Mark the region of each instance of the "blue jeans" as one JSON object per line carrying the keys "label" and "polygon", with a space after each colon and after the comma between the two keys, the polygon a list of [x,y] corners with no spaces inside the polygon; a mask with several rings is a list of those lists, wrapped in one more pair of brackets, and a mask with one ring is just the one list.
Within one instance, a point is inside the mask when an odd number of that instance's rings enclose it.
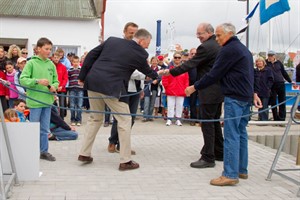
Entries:
{"label": "blue jeans", "polygon": [[155,100],[157,95],[157,91],[155,90],[151,91],[152,93],[153,94],[149,96],[145,96],[144,99],[144,118],[148,118],[146,119],[152,118],[152,116],[154,108]]}
{"label": "blue jeans", "polygon": [[71,122],[77,122],[81,123],[82,119],[82,110],[81,110],[83,102],[83,90],[79,89],[71,89],[69,94],[70,94],[71,97],[70,98],[71,117]]}
{"label": "blue jeans", "polygon": [[66,130],[61,127],[58,127],[51,131],[52,134],[56,136],[57,140],[76,140],[78,136],[78,133],[74,131],[70,130]]}
{"label": "blue jeans", "polygon": [[40,153],[43,153],[48,152],[48,133],[50,133],[50,121],[51,111],[51,107],[44,107],[42,108],[30,108],[30,121],[33,122],[40,122]]}
{"label": "blue jeans", "polygon": [[225,97],[224,102],[224,119],[233,118],[235,119],[225,120],[224,123],[224,167],[223,176],[233,179],[237,179],[239,174],[249,174],[247,169],[248,165],[248,136],[246,128],[249,120],[249,116],[244,117],[240,119],[240,116],[249,115],[250,111],[251,102],[240,101],[229,97]]}

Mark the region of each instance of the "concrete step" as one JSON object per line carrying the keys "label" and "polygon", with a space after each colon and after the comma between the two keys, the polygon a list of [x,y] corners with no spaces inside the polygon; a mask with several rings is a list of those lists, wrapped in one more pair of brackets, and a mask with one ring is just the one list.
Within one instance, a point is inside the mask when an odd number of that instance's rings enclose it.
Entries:
{"label": "concrete step", "polygon": [[[268,134],[270,135],[249,135],[249,139],[262,145],[267,146],[274,149],[278,149],[282,138],[282,135],[272,135]],[[287,137],[283,148],[283,152],[292,155],[296,157],[297,155],[298,144],[298,139],[300,136],[298,135],[287,135]]]}

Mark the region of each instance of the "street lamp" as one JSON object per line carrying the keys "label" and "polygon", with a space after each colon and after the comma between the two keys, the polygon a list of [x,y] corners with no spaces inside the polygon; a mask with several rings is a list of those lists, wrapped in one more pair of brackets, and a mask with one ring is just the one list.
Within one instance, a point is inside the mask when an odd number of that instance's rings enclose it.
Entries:
{"label": "street lamp", "polygon": [[[249,24],[246,31],[246,47],[249,48]],[[248,16],[249,12],[249,0],[238,0],[239,1],[245,2],[246,1],[247,5],[246,12],[246,16]],[[249,21],[249,20],[248,18],[247,21],[247,25]]]}

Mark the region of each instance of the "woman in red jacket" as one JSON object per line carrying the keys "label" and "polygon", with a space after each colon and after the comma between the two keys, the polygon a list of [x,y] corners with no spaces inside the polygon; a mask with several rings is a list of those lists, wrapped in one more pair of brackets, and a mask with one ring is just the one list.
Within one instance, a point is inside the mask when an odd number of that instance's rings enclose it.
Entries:
{"label": "woman in red jacket", "polygon": [[[182,114],[184,97],[186,96],[185,93],[185,88],[189,86],[189,77],[187,72],[185,73],[175,77],[171,75],[162,77],[162,83],[165,89],[167,97],[168,111],[167,115],[168,119],[166,123],[167,126],[170,126],[172,123],[171,119],[174,118],[174,114],[177,119],[175,124],[179,126],[182,126],[182,122],[178,119],[181,118]],[[173,56],[173,61],[169,64],[169,69],[171,69],[180,65],[181,63],[181,58],[182,56],[180,52],[175,52]]]}

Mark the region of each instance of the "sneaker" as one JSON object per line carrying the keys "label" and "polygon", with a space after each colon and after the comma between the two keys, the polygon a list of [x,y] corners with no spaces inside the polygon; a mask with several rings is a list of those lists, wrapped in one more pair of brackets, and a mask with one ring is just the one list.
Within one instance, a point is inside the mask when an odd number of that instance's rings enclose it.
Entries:
{"label": "sneaker", "polygon": [[56,161],[56,158],[54,156],[47,152],[44,152],[40,154],[40,159],[43,159],[49,161]]}
{"label": "sneaker", "polygon": [[78,121],[76,125],[78,126],[81,126],[81,123],[79,122]]}
{"label": "sneaker", "polygon": [[108,127],[109,126],[109,122],[105,122],[104,125],[104,127]]}
{"label": "sneaker", "polygon": [[71,126],[75,126],[76,124],[77,123],[73,122],[72,121]]}
{"label": "sneaker", "polygon": [[139,168],[139,164],[132,160],[126,163],[120,163],[119,168],[120,171],[131,170]]}
{"label": "sneaker", "polygon": [[181,124],[180,120],[176,120],[176,123],[174,123],[178,126],[182,126],[182,122]]}
{"label": "sneaker", "polygon": [[219,178],[214,179],[213,178],[210,182],[211,185],[220,186],[232,186],[237,184],[238,182],[239,184],[239,180],[237,179],[231,179],[224,176],[220,176]]}
{"label": "sneaker", "polygon": [[170,126],[172,123],[172,121],[171,120],[167,120],[166,125],[166,126]]}
{"label": "sneaker", "polygon": [[48,135],[48,140],[57,140],[56,136],[54,134],[50,133]]}

